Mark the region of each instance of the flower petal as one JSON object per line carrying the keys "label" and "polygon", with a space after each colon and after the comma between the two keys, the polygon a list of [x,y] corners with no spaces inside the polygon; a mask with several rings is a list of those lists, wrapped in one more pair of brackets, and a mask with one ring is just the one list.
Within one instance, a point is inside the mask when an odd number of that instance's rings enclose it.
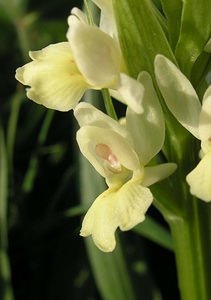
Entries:
{"label": "flower petal", "polygon": [[140,82],[129,76],[123,73],[120,74],[120,79],[119,84],[116,88],[115,90],[111,89],[110,90],[111,96],[123,103],[127,105],[133,110],[137,113],[143,113],[143,111],[142,100],[144,91],[143,87]]}
{"label": "flower petal", "polygon": [[63,111],[67,111],[75,107],[78,102],[89,85],[85,81],[74,63],[70,47],[68,42],[64,42],[48,46],[40,51],[30,52],[30,55],[33,61],[16,70],[16,79],[25,85],[31,87],[27,89],[27,96],[32,100],[49,108]]}
{"label": "flower petal", "polygon": [[153,197],[149,189],[142,186],[132,180],[120,187],[114,187],[110,188],[100,195],[94,202],[88,211],[83,221],[81,232],[82,237],[91,235],[97,247],[105,252],[110,252],[114,250],[115,246],[115,232],[118,226],[121,230],[125,231],[130,229],[145,219],[145,214],[153,199]]}
{"label": "flower petal", "polygon": [[[128,141],[123,137],[114,131],[110,129],[106,128],[101,128],[93,126],[84,126],[78,130],[76,138],[82,153],[90,162],[100,174],[104,177],[106,177],[105,171],[103,167],[103,163],[101,158],[97,156],[95,150],[96,145],[101,144],[108,146],[110,148],[121,164],[123,166],[129,170],[133,171],[138,169],[140,164],[139,165],[139,160],[135,152]],[[116,177],[118,181],[118,176],[116,176]]]}
{"label": "flower petal", "polygon": [[148,188],[144,187],[136,182],[131,180],[125,184],[121,188],[118,193],[118,200],[120,209],[119,218],[119,225],[120,229],[124,231],[129,230],[141,222],[144,221],[146,212],[153,200],[153,196],[151,192]]}
{"label": "flower petal", "polygon": [[143,92],[141,100],[144,112],[142,114],[138,114],[134,111],[129,108],[127,109],[126,120],[127,128],[129,132],[131,132],[135,145],[135,149],[142,163],[145,165],[159,152],[162,147],[164,142],[165,128],[163,113],[158,99],[155,91],[153,85],[150,75],[146,71],[139,74],[139,79],[143,88]]}
{"label": "flower petal", "polygon": [[200,112],[199,130],[199,136],[202,142],[207,142],[205,141],[211,142],[211,92],[211,87],[208,91],[207,89],[206,97],[204,97],[202,105],[201,114]]}
{"label": "flower petal", "polygon": [[175,163],[164,163],[166,164],[162,164],[150,167],[145,167],[144,169],[145,173],[144,174],[144,178],[142,184],[144,186],[149,186],[168,177],[169,176],[176,170],[177,166]]}
{"label": "flower petal", "polygon": [[129,134],[123,126],[118,122],[113,119],[92,105],[88,103],[84,102],[80,102],[75,108],[74,111],[74,115],[76,118],[81,128],[82,126],[89,125],[94,126],[102,128],[109,128],[113,130],[117,133],[121,135],[122,137],[130,139],[129,138]]}
{"label": "flower petal", "polygon": [[88,24],[88,22],[86,14],[81,10],[76,7],[75,7],[71,10],[71,14],[68,18],[68,23],[69,23],[73,22],[71,20],[73,17],[75,20],[75,16],[80,22],[86,23],[84,24]]}
{"label": "flower petal", "polygon": [[178,68],[168,59],[162,55],[157,55],[155,59],[155,73],[158,85],[166,103],[169,109],[178,121],[189,131],[196,137],[199,138],[198,130],[199,120],[199,116],[201,108],[201,104],[195,91],[190,82]]}
{"label": "flower petal", "polygon": [[113,9],[112,2],[111,0],[91,0],[101,9],[100,22],[100,29],[107,33],[111,36],[114,37],[118,37],[117,32],[114,15]]}
{"label": "flower petal", "polygon": [[118,82],[121,62],[121,55],[117,43],[107,34],[102,31],[96,27],[87,25],[81,22],[76,18],[72,17],[68,19],[69,23],[69,29],[67,35],[71,48],[73,52],[74,58],[79,69],[86,79],[92,85],[97,89],[111,87],[115,87]]}
{"label": "flower petal", "polygon": [[189,173],[186,178],[187,181],[190,186],[190,193],[194,195],[200,199],[205,201],[206,202],[211,202],[211,151],[205,155],[196,167],[196,168]]}
{"label": "flower petal", "polygon": [[97,247],[101,250],[105,252],[110,252],[114,250],[116,243],[114,234],[118,226],[118,222],[117,217],[115,214],[114,206],[115,202],[115,189],[108,189],[97,198],[89,209],[83,220],[82,227],[80,233],[81,236],[86,237],[91,235]]}

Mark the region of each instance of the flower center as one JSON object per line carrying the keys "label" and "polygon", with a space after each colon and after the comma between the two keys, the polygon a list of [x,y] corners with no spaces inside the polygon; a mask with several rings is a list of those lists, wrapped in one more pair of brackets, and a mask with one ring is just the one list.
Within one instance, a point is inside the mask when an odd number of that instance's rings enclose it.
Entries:
{"label": "flower center", "polygon": [[112,171],[113,173],[117,173],[121,172],[122,169],[121,164],[116,156],[112,151],[110,147],[105,144],[97,144],[95,147],[95,151],[96,155],[104,160],[108,163],[107,166],[111,172]]}

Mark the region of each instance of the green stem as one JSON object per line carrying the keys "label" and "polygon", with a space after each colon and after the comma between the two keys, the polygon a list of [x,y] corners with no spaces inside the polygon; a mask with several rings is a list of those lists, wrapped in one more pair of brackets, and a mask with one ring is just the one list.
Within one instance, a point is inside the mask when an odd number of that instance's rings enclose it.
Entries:
{"label": "green stem", "polygon": [[174,241],[174,246],[176,257],[179,284],[182,300],[207,300],[211,299],[211,287],[209,283],[211,270],[211,258],[210,254],[211,240],[211,228],[209,225],[209,221],[210,205],[204,203],[200,200],[196,199],[189,199],[192,201],[187,201],[187,205],[184,209],[186,216],[183,218],[177,217],[168,219]]}
{"label": "green stem", "polygon": [[42,146],[43,145],[45,141],[51,124],[53,117],[55,113],[55,111],[53,110],[48,110],[46,114],[46,116],[42,125],[38,138],[38,146]]}
{"label": "green stem", "polygon": [[116,120],[118,120],[113,104],[112,100],[109,93],[108,89],[102,89],[102,92],[105,105],[106,110],[108,115],[112,118]]}
{"label": "green stem", "polygon": [[27,62],[29,60],[29,56],[28,53],[30,48],[29,44],[29,40],[26,26],[24,22],[23,17],[22,19],[20,18],[14,22],[14,26],[15,26],[19,43],[19,45],[22,55],[24,62]]}
{"label": "green stem", "polygon": [[12,99],[11,104],[11,111],[8,124],[7,135],[7,149],[8,163],[9,173],[12,174],[13,168],[13,159],[14,147],[16,131],[17,127],[17,123],[20,109],[21,103],[23,99],[23,91],[19,91],[21,92],[17,92]]}

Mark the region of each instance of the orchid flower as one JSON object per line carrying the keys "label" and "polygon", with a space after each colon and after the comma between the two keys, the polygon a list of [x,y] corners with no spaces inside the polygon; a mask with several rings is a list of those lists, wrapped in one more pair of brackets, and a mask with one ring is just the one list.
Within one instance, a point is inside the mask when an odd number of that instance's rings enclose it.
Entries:
{"label": "orchid flower", "polygon": [[148,187],[154,183],[167,177],[176,169],[175,164],[169,163],[147,167],[148,162],[160,151],[164,141],[164,134],[165,130],[162,110],[153,87],[150,76],[145,71],[138,76],[144,90],[142,102],[144,107],[144,111],[141,115],[128,108],[127,110],[125,124],[121,125],[118,121],[114,120],[88,103],[81,103],[76,106],[74,114],[81,128],[77,131],[77,141],[82,153],[105,180],[109,188],[97,198],[89,209],[83,221],[81,232],[80,234],[85,237],[91,235],[97,247],[103,251],[108,252],[112,251],[115,247],[115,232],[118,227],[124,231],[130,229],[145,219],[145,214],[153,199],[153,195]]}
{"label": "orchid flower", "polygon": [[141,86],[138,81],[128,76],[125,72],[125,68],[123,58],[117,41],[98,27],[89,25],[86,16],[81,10],[74,8],[68,19],[69,27],[67,34],[68,42],[64,42],[50,45],[39,51],[31,51],[29,54],[32,61],[17,69],[15,78],[23,84],[28,86],[27,91],[28,98],[49,108],[63,111],[67,111],[74,108],[81,98],[87,89],[99,90],[105,88],[109,88],[116,91],[116,96],[118,100],[126,104],[135,110],[139,109],[142,113],[142,106],[138,103],[142,95],[143,91]]}
{"label": "orchid flower", "polygon": [[211,86],[209,86],[205,93],[201,104],[197,95],[191,83],[173,63],[165,57],[161,55],[157,55],[155,59],[155,74],[160,90],[169,109],[180,123],[194,136],[201,141],[201,147],[200,154],[201,160],[195,168],[187,175],[186,179],[190,187],[190,192],[202,200],[209,202],[211,201]]}

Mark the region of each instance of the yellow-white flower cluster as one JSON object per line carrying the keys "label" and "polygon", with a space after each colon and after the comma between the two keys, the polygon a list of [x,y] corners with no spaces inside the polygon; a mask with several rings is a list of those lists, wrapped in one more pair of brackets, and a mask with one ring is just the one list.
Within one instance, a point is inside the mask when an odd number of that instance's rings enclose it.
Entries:
{"label": "yellow-white flower cluster", "polygon": [[[49,108],[61,111],[67,111],[73,109],[82,97],[85,91],[89,89],[100,90],[104,88],[109,88],[114,93],[116,99],[126,104],[135,110],[141,112],[142,108],[138,101],[140,101],[143,90],[139,82],[127,75],[127,72],[117,39],[111,29],[108,33],[104,30],[88,23],[87,16],[80,10],[74,7],[68,19],[69,28],[67,34],[67,42],[64,42],[50,45],[39,51],[30,51],[29,55],[33,61],[16,70],[16,79],[28,87],[27,92],[28,98]],[[108,24],[108,19],[104,15],[103,29],[107,24],[110,29],[114,22],[111,17],[111,25]],[[106,7],[106,13],[110,9]]]}
{"label": "yellow-white flower cluster", "polygon": [[[156,156],[163,146],[165,130],[163,113],[150,76],[147,72],[140,72],[138,79],[131,78],[128,74],[119,43],[111,1],[95,0],[95,4],[101,9],[100,27],[88,23],[87,16],[80,10],[74,7],[68,19],[69,28],[67,34],[67,41],[51,45],[39,51],[30,52],[31,61],[22,67],[17,69],[16,78],[27,87],[27,96],[32,100],[49,108],[64,111],[73,110],[80,127],[77,133],[77,141],[82,153],[105,179],[109,188],[95,200],[85,216],[82,226],[81,235],[86,236],[92,235],[95,244],[102,250],[106,252],[112,251],[115,247],[115,232],[118,227],[122,230],[128,230],[144,220],[146,212],[153,200],[153,196],[148,186],[167,177],[173,173],[176,168],[176,164],[170,163],[152,166],[146,166]],[[91,105],[83,102],[78,104],[85,91],[89,89],[99,90],[107,88],[114,98],[127,105],[126,117],[124,126]],[[158,82],[162,81],[157,74]],[[157,61],[158,70],[160,67]]]}

